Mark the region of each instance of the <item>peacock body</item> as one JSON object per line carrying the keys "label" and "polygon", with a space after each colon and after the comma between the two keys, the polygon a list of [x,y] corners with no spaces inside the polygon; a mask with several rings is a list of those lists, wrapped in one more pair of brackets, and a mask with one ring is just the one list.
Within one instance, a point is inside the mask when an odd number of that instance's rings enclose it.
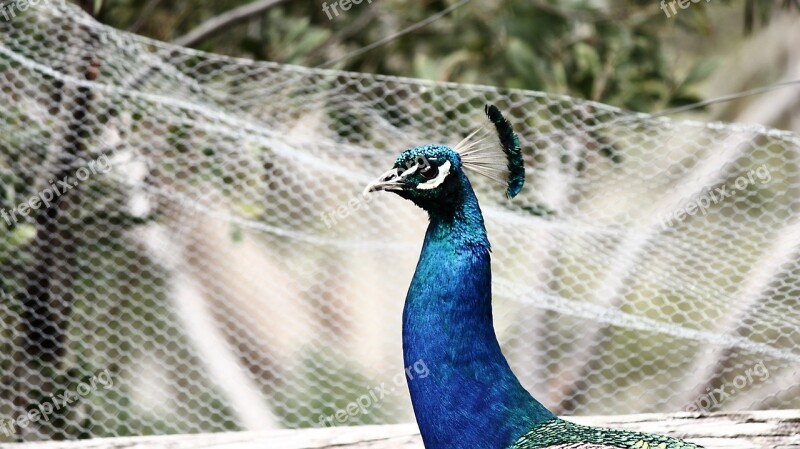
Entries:
{"label": "peacock body", "polygon": [[423,359],[434,374],[423,381],[409,380],[408,385],[415,414],[426,449],[534,449],[538,448],[581,449],[693,449],[699,446],[672,438],[635,432],[582,426],[558,418],[526,391],[510,368],[499,346],[492,321],[490,247],[478,201],[464,169],[471,170],[505,184],[509,198],[518,194],[524,182],[524,168],[518,140],[511,126],[495,106],[487,106],[486,112],[499,137],[500,144],[486,144],[473,133],[452,149],[444,145],[425,145],[406,150],[397,158],[394,167],[368,186],[367,191],[392,191],[427,211],[430,221],[414,276],[407,294],[403,315],[403,353],[406,366]]}

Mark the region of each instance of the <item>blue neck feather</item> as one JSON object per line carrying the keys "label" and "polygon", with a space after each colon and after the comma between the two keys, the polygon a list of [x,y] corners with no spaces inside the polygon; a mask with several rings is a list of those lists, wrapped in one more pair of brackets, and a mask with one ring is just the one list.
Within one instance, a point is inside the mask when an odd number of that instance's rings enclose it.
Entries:
{"label": "blue neck feather", "polygon": [[409,381],[411,399],[426,449],[498,449],[508,447],[534,425],[553,418],[552,414],[523,388],[511,370],[499,346],[492,322],[490,248],[478,203],[467,177],[459,170],[460,191],[449,207],[429,209],[430,221],[415,274],[407,295],[403,317],[403,348],[406,367],[422,359],[431,371],[429,377]]}

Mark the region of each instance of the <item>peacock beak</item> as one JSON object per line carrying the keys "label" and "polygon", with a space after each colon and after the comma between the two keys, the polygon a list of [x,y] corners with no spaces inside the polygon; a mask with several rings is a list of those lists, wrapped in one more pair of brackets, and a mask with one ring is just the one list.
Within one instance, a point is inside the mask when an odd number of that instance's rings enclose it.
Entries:
{"label": "peacock beak", "polygon": [[400,173],[399,168],[393,168],[382,175],[376,180],[368,184],[362,194],[379,191],[385,191],[400,190],[404,185],[403,180],[405,173]]}

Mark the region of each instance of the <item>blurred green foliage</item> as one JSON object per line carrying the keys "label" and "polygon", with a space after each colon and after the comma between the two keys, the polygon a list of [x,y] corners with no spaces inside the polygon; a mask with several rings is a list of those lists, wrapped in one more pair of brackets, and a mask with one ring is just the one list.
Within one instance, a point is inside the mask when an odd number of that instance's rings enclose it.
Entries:
{"label": "blurred green foliage", "polygon": [[[697,4],[668,19],[657,1],[646,0],[597,2],[589,0],[471,1],[426,26],[397,38],[386,45],[334,64],[335,69],[545,91],[598,101],[637,111],[653,111],[700,101],[698,85],[714,71],[716,60],[683,48],[680,53],[689,53],[689,66],[670,61],[670,38],[677,31],[697,40],[707,38],[715,32],[710,16],[712,7],[720,8],[731,1],[720,0],[713,5]],[[387,37],[456,4],[457,0],[432,0],[411,3],[398,0],[377,0],[353,5],[346,11],[330,12],[331,0],[286,1],[197,43],[196,48],[211,52],[305,66],[321,65]],[[168,42],[186,33],[207,20],[249,2],[234,1],[205,2],[198,0],[104,0],[98,10],[96,2],[85,8],[98,11],[96,17],[107,24]],[[742,34],[766,24],[775,8],[799,8],[790,1],[747,0],[741,9]]]}
{"label": "blurred green foliage", "polygon": [[[425,27],[405,35],[380,48],[337,63],[335,67],[347,70],[546,91],[595,100],[639,111],[649,111],[698,101],[695,85],[709,75],[713,67],[707,59],[701,59],[684,74],[677,73],[682,69],[668,63],[665,53],[664,33],[672,24],[654,2],[613,2],[610,8],[600,8],[587,2],[514,1],[470,2]],[[382,0],[370,3],[364,2],[329,18],[322,8],[323,1],[298,1],[281,4],[198,44],[198,48],[206,51],[307,66],[320,65],[365,46],[441,11],[455,3],[448,1],[405,2]],[[238,6],[237,2],[159,1],[151,8],[144,8],[144,2],[106,0],[98,17],[110,25],[168,41],[187,32],[207,19]],[[703,7],[677,18],[688,33],[703,34],[708,28]]]}

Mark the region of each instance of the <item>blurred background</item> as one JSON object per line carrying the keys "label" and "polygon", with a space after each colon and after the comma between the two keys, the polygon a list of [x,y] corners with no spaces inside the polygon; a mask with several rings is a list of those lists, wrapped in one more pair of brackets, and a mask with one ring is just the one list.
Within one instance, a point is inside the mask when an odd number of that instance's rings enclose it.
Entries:
{"label": "blurred background", "polygon": [[[367,1],[349,3],[264,0],[237,2],[95,0],[77,3],[44,0],[0,18],[0,289],[0,441],[34,440],[412,422],[400,349],[400,314],[427,223],[423,213],[396,197],[359,195],[366,183],[389,168],[401,149],[427,142],[455,143],[482,123],[483,104],[496,103],[516,127],[529,170],[523,195],[509,202],[498,187],[475,179],[493,247],[495,318],[501,343],[513,368],[533,394],[559,415],[800,408],[800,220],[798,154],[800,147],[800,4],[796,1],[701,1],[673,11],[668,2],[570,1]],[[23,425],[17,419],[70,390],[81,396],[37,422]],[[342,420],[335,414],[384,384],[390,393]],[[114,380],[81,394],[78,386],[101,374]],[[693,205],[705,204],[703,213],[684,213]]]}
{"label": "blurred background", "polygon": [[[405,2],[389,0],[353,4],[348,10],[324,11],[322,1],[205,2],[154,0],[143,2],[120,2],[105,0],[84,5],[102,22],[118,29],[219,54],[312,67],[321,65],[342,70],[543,91],[596,101],[635,111],[652,112],[797,78],[793,45],[799,10],[795,0],[698,1],[683,9],[666,1],[666,12],[658,1],[515,1],[453,2],[443,1]],[[705,120],[750,121],[786,129],[798,125],[789,117],[798,95],[796,89],[775,94],[792,106],[774,105],[773,117],[750,117],[746,110],[764,97],[750,98],[696,111]],[[376,50],[351,54],[391,37]],[[421,22],[426,25],[400,36],[392,37]],[[258,11],[238,10],[244,5]],[[439,18],[437,14],[453,9]]]}

